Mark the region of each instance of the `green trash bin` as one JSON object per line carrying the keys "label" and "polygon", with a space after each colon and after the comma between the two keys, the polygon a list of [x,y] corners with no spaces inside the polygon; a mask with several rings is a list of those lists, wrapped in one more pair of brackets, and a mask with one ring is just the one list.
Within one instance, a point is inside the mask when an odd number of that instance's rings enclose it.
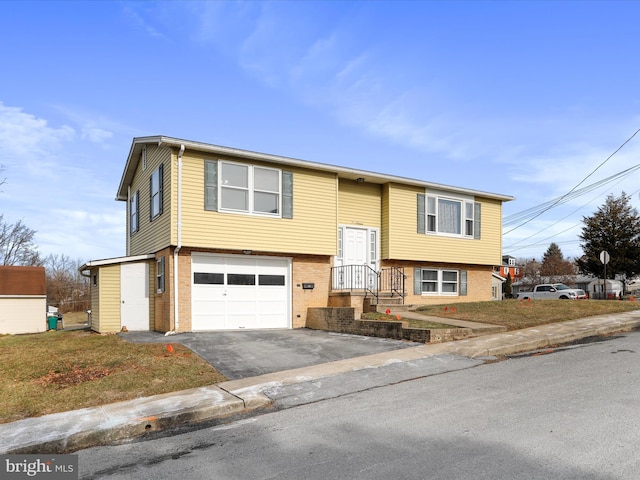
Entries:
{"label": "green trash bin", "polygon": [[57,330],[57,326],[58,318],[57,316],[49,316],[47,317],[48,323],[48,330]]}

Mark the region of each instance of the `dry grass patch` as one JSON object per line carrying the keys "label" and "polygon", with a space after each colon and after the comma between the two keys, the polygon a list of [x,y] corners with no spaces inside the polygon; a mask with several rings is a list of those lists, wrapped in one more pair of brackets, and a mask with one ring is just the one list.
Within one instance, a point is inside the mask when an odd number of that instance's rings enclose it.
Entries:
{"label": "dry grass patch", "polygon": [[[640,310],[640,303],[627,301],[585,300],[572,301],[568,300],[538,300],[527,302],[514,300],[463,303],[452,305],[438,305],[422,306],[418,308],[417,312],[427,315],[442,317],[445,322],[447,317],[458,319],[505,326],[509,330],[514,330],[599,315],[617,313],[636,310]],[[451,307],[455,305],[455,311]]]}
{"label": "dry grass patch", "polygon": [[180,344],[172,344],[169,350],[165,344],[134,344],[125,341],[115,335],[102,335],[86,330],[50,332],[30,335],[0,336],[0,423],[12,422],[20,419],[99,405],[218,383],[226,379],[205,361]]}

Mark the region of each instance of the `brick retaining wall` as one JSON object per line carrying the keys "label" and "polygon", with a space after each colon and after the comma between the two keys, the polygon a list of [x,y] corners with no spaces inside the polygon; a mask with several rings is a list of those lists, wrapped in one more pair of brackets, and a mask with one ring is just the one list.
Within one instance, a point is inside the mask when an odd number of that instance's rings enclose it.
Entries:
{"label": "brick retaining wall", "polygon": [[341,333],[405,340],[423,343],[438,343],[460,339],[472,336],[472,329],[458,328],[436,329],[427,329],[411,328],[407,326],[407,322],[399,321],[389,321],[355,320],[355,309],[351,307],[315,307],[308,309],[306,327],[312,329],[316,329]]}

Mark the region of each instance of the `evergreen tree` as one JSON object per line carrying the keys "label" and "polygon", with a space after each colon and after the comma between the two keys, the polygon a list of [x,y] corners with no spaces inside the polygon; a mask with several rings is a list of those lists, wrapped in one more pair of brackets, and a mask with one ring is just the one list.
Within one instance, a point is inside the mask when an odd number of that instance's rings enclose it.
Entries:
{"label": "evergreen tree", "polygon": [[511,298],[513,297],[512,290],[512,281],[510,272],[508,272],[505,283],[504,284],[504,293],[506,298]]}
{"label": "evergreen tree", "polygon": [[576,261],[581,272],[598,276],[602,276],[604,268],[600,258],[600,252],[605,251],[609,252],[610,259],[607,265],[607,277],[614,279],[616,274],[624,275],[628,279],[640,274],[640,217],[637,210],[630,205],[628,196],[624,192],[617,198],[612,195],[608,196],[604,204],[590,217],[583,217],[583,224],[582,233],[579,237],[582,241],[581,245],[584,255]]}
{"label": "evergreen tree", "polygon": [[564,281],[568,277],[574,274],[575,267],[571,261],[565,259],[559,246],[555,243],[551,243],[546,252],[544,253],[540,271],[541,276],[548,277],[550,282]]}

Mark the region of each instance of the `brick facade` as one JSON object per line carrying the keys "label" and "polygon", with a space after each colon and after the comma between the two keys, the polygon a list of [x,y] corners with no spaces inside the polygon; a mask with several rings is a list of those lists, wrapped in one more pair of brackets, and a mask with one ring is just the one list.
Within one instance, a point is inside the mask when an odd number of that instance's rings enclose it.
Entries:
{"label": "brick facade", "polygon": [[[293,328],[305,328],[307,320],[307,308],[327,306],[330,287],[330,279],[331,257],[327,256],[299,255],[274,255],[270,253],[254,252],[257,256],[280,256],[292,259],[291,298],[291,324]],[[191,291],[192,287],[191,270],[191,256],[193,252],[222,254],[223,255],[240,255],[237,251],[183,247],[178,253],[179,285],[179,314],[177,331],[187,332],[192,330],[192,324]],[[161,293],[156,293],[155,304],[155,330],[165,332],[175,329],[174,288],[174,247],[162,250],[156,254],[156,258],[165,256],[165,291]],[[313,288],[303,288],[303,284],[313,284]]]}

